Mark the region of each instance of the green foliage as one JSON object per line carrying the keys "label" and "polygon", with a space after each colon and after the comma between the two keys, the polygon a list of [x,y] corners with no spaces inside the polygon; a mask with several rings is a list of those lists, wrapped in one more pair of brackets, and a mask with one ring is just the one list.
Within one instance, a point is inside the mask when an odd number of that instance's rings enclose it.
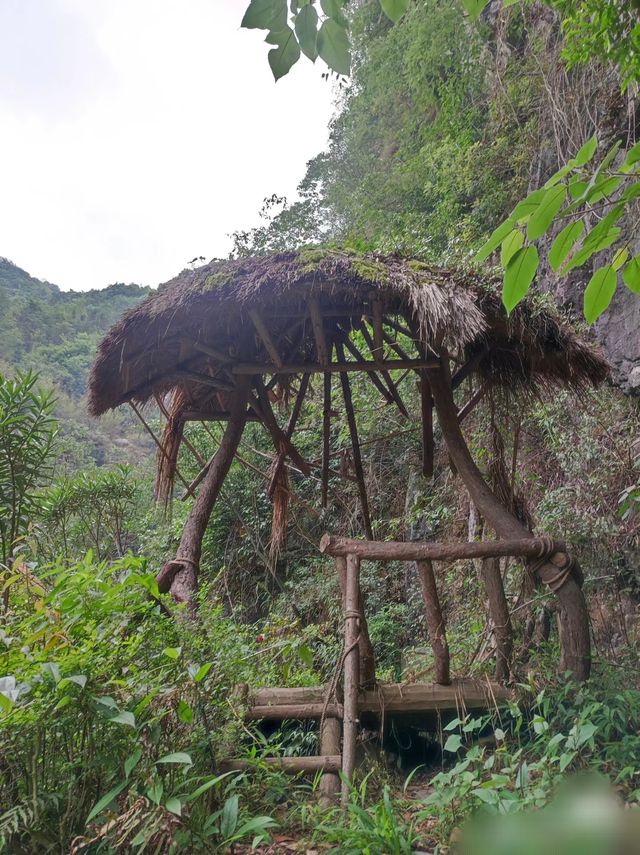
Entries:
{"label": "green foliage", "polygon": [[40,554],[51,559],[82,554],[91,549],[98,560],[121,557],[128,551],[134,526],[133,513],[139,503],[140,486],[133,476],[131,467],[122,465],[111,469],[85,470],[73,476],[62,478],[46,490],[40,499],[41,505],[38,515],[41,523],[37,535]]}
{"label": "green foliage", "polygon": [[2,564],[6,566],[13,556],[19,540],[26,532],[30,518],[36,512],[38,505],[37,489],[46,479],[51,470],[53,446],[56,431],[53,417],[54,397],[37,387],[38,377],[34,372],[16,375],[15,381],[0,375],[0,540]]}
{"label": "green foliage", "polygon": [[[509,312],[528,294],[540,261],[537,249],[530,243],[518,250],[512,257],[513,235],[526,226],[527,241],[531,242],[544,236],[553,224],[571,218],[569,222],[556,237],[548,253],[550,267],[562,276],[587,263],[592,257],[603,253],[620,244],[609,262],[594,272],[584,292],[584,317],[591,324],[608,308],[617,288],[617,271],[622,268],[622,279],[633,292],[638,288],[637,263],[635,259],[627,262],[629,239],[615,223],[631,211],[640,192],[640,143],[632,147],[619,159],[619,142],[607,151],[596,168],[589,166],[597,151],[597,140],[594,135],[582,147],[575,157],[553,174],[542,188],[530,194],[494,232],[476,255],[476,262],[484,261],[501,243],[501,262],[505,268],[502,300]],[[599,214],[598,220],[593,218],[594,211]]]}
{"label": "green foliage", "polygon": [[417,836],[411,826],[399,815],[397,806],[392,799],[389,787],[385,785],[381,800],[371,805],[367,804],[367,790],[368,777],[357,787],[351,787],[345,815],[335,811],[319,824],[314,834],[316,840],[336,845],[339,852],[345,855],[359,855],[364,852],[370,855],[410,855],[413,851]]}

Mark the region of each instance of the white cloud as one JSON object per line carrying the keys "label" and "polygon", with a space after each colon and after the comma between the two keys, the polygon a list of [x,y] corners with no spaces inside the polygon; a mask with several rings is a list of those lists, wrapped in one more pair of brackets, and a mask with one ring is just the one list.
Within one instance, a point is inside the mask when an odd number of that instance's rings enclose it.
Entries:
{"label": "white cloud", "polygon": [[274,85],[260,33],[238,29],[245,0],[0,0],[0,99],[0,252],[36,275],[75,289],[99,288],[113,281],[133,281],[154,285],[175,275],[194,255],[226,255],[231,231],[253,225],[263,198],[273,192],[293,195],[307,160],[324,147],[332,101],[331,87],[321,78],[321,69],[301,60],[290,75]]}

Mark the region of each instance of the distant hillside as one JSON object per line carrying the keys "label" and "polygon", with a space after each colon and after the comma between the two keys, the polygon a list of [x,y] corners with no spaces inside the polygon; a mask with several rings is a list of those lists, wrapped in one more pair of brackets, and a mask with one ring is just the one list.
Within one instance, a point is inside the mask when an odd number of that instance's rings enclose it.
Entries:
{"label": "distant hillside", "polygon": [[[71,468],[83,465],[136,458],[140,456],[139,431],[131,429],[128,415],[118,414],[100,422],[89,421],[84,402],[88,372],[94,357],[97,344],[103,334],[126,310],[140,302],[149,292],[148,288],[132,284],[116,283],[103,289],[84,292],[63,291],[56,285],[33,277],[8,259],[0,257],[0,370],[7,373],[31,368],[39,371],[45,383],[55,386],[58,392],[58,409],[64,446],[63,464]],[[141,446],[146,451],[146,439]]]}

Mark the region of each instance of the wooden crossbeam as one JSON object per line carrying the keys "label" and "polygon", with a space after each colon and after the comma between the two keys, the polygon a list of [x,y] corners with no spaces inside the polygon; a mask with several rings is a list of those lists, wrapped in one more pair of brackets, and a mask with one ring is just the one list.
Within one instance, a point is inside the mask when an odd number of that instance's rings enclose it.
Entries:
{"label": "wooden crossbeam", "polygon": [[449,560],[512,556],[523,557],[538,557],[542,554],[568,551],[565,542],[533,537],[511,540],[448,543],[386,542],[367,541],[326,534],[321,539],[319,548],[321,553],[335,557],[353,554],[363,559],[383,561]]}
{"label": "wooden crossbeam", "polygon": [[[182,412],[181,417],[184,422],[196,421],[203,422],[216,422],[227,421],[229,418],[229,411],[211,411],[192,409],[187,409]],[[247,421],[257,421],[257,417],[252,411],[247,417]]]}
{"label": "wooden crossbeam", "polygon": [[252,321],[257,333],[274,365],[277,369],[281,369],[283,364],[279,351],[267,327],[259,313],[254,309],[250,309],[248,313]]}
{"label": "wooden crossbeam", "polygon": [[345,373],[361,371],[368,372],[376,372],[382,369],[389,371],[396,370],[425,368],[438,366],[440,361],[434,358],[424,359],[417,358],[404,360],[384,360],[380,362],[368,361],[355,361],[333,362],[324,367],[319,363],[284,364],[280,369],[275,364],[261,363],[238,363],[230,367],[233,375],[293,374],[307,374],[321,373],[326,370],[332,373]]}
{"label": "wooden crossbeam", "polygon": [[[389,404],[394,402],[393,395],[380,379],[377,372],[371,371],[366,373],[372,383],[378,391]],[[365,361],[363,355],[352,340],[346,334],[342,340],[344,346],[357,361]]]}
{"label": "wooden crossbeam", "polygon": [[[260,758],[260,763],[293,774],[304,772],[313,773],[320,771],[331,772],[339,772],[342,765],[342,755],[319,755],[318,756],[290,757]],[[246,771],[255,768],[255,764],[248,760],[238,759],[230,759],[228,760],[221,760],[219,765],[221,771]]]}

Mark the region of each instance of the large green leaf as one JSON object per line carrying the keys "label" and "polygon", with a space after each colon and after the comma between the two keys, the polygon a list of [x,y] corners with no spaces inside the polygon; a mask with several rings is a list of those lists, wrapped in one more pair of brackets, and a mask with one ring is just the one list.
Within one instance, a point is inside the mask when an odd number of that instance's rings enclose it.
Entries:
{"label": "large green leaf", "polygon": [[317,40],[317,46],[318,54],[331,69],[340,75],[348,75],[350,71],[350,65],[351,59],[349,41],[346,31],[332,19],[328,19],[323,22],[318,33]]}
{"label": "large green leaf", "polygon": [[503,267],[506,267],[514,254],[523,246],[524,240],[524,233],[519,229],[515,229],[509,233],[502,243],[500,260]]}
{"label": "large green leaf", "polygon": [[287,4],[286,0],[251,0],[250,4],[247,8],[241,23],[241,27],[263,29],[273,31],[279,31],[285,28],[287,23]]}
{"label": "large green leaf", "polygon": [[568,224],[557,236],[548,254],[549,263],[553,270],[557,271],[569,254],[573,247],[584,231],[584,222],[579,220]]}
{"label": "large green leaf", "polygon": [[302,8],[296,16],[295,25],[295,31],[301,51],[314,63],[318,55],[317,50],[318,15],[314,5],[308,4]]}
{"label": "large green leaf", "polygon": [[572,160],[573,164],[577,166],[582,166],[591,160],[596,152],[598,143],[596,134],[594,135],[586,141]]}
{"label": "large green leaf", "polygon": [[341,27],[347,29],[348,27],[348,21],[343,12],[343,8],[345,4],[342,0],[319,0],[323,13],[330,18]]}
{"label": "large green leaf", "polygon": [[622,272],[622,277],[625,284],[631,291],[637,294],[640,294],[640,256],[636,256],[627,263]]}
{"label": "large green leaf", "polygon": [[524,221],[529,218],[538,207],[546,192],[547,192],[543,187],[529,194],[525,199],[518,203],[510,215],[510,219],[516,222]]}
{"label": "large green leaf", "polygon": [[287,27],[279,32],[270,32],[266,38],[267,43],[276,45],[277,46],[268,52],[268,61],[275,79],[277,81],[288,73],[293,65],[300,59],[300,49],[294,32],[291,28]]}
{"label": "large green leaf", "polygon": [[87,825],[109,805],[116,797],[127,785],[126,781],[119,784],[113,788],[95,804],[85,821],[85,825]]}
{"label": "large green leaf", "polygon": [[513,219],[509,218],[497,227],[475,255],[474,260],[478,264],[484,262],[498,247],[508,235],[512,232],[514,225]]}
{"label": "large green leaf", "polygon": [[527,294],[534,278],[539,264],[539,255],[535,246],[527,246],[518,250],[511,259],[505,271],[503,285],[503,302],[509,314]]}
{"label": "large green leaf", "polygon": [[592,276],[584,292],[584,314],[588,323],[592,324],[609,306],[617,287],[617,274],[610,264],[596,270]]}
{"label": "large green leaf", "polygon": [[193,763],[191,756],[184,752],[173,752],[165,755],[155,762],[159,764],[169,764],[192,765]]}
{"label": "large green leaf", "polygon": [[565,185],[561,184],[550,188],[545,193],[539,203],[531,214],[527,224],[527,235],[530,240],[534,240],[542,236],[547,231],[556,215],[563,206],[566,196],[566,190]]}
{"label": "large green leaf", "polygon": [[385,14],[395,23],[404,15],[409,6],[410,0],[380,0],[380,4]]}

